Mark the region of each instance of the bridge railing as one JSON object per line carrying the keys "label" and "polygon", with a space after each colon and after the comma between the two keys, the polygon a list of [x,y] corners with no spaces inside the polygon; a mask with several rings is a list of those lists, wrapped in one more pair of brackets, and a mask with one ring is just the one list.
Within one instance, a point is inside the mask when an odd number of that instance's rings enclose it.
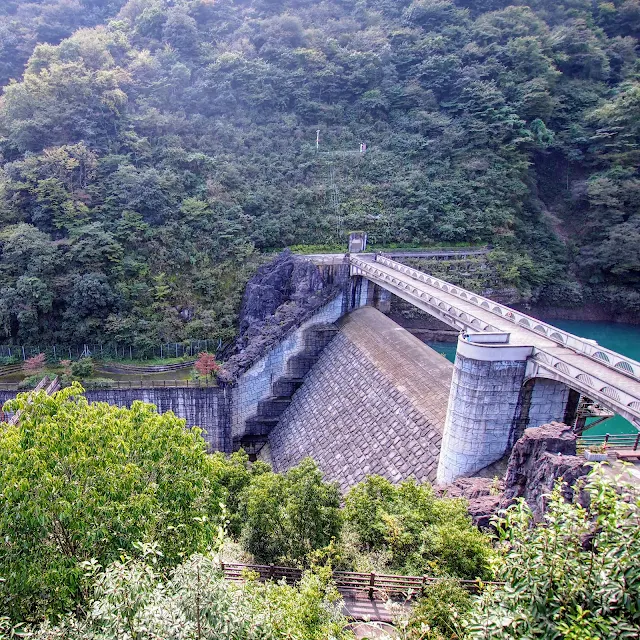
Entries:
{"label": "bridge railing", "polygon": [[[429,576],[408,576],[392,574],[367,573],[343,571],[333,571],[332,577],[339,591],[343,593],[361,592],[367,593],[369,598],[374,599],[375,595],[412,597],[422,594],[426,588],[442,579],[437,577]],[[289,584],[295,584],[301,580],[303,573],[303,569],[271,565],[243,564],[222,562],[221,567],[224,577],[229,580],[236,581],[244,580],[247,572],[257,574],[259,580],[284,580]],[[473,592],[479,591],[483,585],[493,585],[500,586],[505,583],[493,582],[483,582],[476,580],[459,580],[461,587]]]}
{"label": "bridge railing", "polygon": [[[350,260],[352,265],[364,274],[366,274],[380,277],[392,285],[409,293],[415,293],[416,285],[410,285],[397,278],[392,277],[379,271],[375,262],[366,261],[352,256]],[[450,316],[450,320],[459,328],[467,328],[475,330],[479,329],[482,331],[501,331],[498,327],[484,323],[480,323],[480,321],[463,313],[455,314],[456,318]],[[446,303],[443,299],[436,296],[423,290],[423,295],[428,297],[428,303],[433,307],[437,307],[438,312],[445,317],[452,312],[452,305]]]}
{"label": "bridge railing", "polygon": [[490,300],[480,295],[469,292],[461,288],[380,255],[376,255],[376,262],[409,276],[414,279],[441,290],[475,306],[503,318],[513,324],[530,330],[576,352],[586,356],[601,364],[633,379],[640,381],[640,362],[622,356],[618,353],[603,347],[583,338],[574,335],[496,302]]}
{"label": "bridge railing", "polygon": [[590,436],[584,435],[579,437],[576,443],[578,447],[588,448],[591,445],[600,445],[605,444],[612,449],[629,449],[636,452],[640,447],[640,432],[636,434],[616,434],[594,435]]}

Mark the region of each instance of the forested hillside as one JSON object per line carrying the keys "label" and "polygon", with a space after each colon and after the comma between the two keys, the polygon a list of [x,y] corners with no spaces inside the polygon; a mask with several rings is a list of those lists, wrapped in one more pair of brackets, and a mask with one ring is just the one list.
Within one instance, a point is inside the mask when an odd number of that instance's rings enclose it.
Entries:
{"label": "forested hillside", "polygon": [[[22,78],[5,86],[0,104],[0,338],[20,342],[114,340],[142,345],[164,340],[211,337],[232,330],[243,284],[263,250],[299,243],[343,242],[346,230],[363,227],[375,242],[492,242],[496,248],[492,259],[506,282],[549,304],[580,304],[594,299],[629,310],[640,310],[640,179],[639,0],[533,0],[527,5],[499,0],[243,0],[129,0],[111,20],[122,1],[59,0],[39,3],[9,2],[0,23],[3,65],[0,78],[17,77],[34,40],[55,42],[77,28],[104,20],[102,26],[80,29],[58,45],[36,46]],[[10,26],[17,20],[28,33],[23,36]],[[321,153],[314,152],[318,128]]]}

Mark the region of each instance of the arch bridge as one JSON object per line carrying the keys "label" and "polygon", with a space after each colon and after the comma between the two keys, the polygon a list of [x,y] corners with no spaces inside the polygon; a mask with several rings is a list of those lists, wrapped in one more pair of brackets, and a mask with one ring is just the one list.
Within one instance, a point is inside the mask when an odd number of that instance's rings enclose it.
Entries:
{"label": "arch bridge", "polygon": [[603,347],[592,341],[571,334],[520,312],[393,260],[388,256],[350,253],[351,276],[360,276],[462,332],[459,341],[438,472],[438,481],[449,481],[458,476],[472,473],[501,457],[526,426],[557,420],[573,421],[580,395],[588,397],[640,427],[640,363]]}

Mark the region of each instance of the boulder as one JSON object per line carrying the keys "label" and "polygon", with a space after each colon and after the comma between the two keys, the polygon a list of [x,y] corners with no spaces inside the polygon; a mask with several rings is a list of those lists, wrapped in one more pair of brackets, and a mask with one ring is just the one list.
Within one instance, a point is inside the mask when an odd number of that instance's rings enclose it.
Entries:
{"label": "boulder", "polygon": [[[500,508],[506,508],[520,497],[525,498],[536,519],[541,520],[546,506],[546,495],[551,492],[558,478],[564,479],[562,491],[565,499],[572,500],[576,498],[571,487],[579,478],[586,475],[590,469],[583,458],[576,456],[576,437],[571,428],[564,424],[555,422],[538,427],[526,429],[522,437],[516,442],[510,457],[504,482],[505,488],[500,504]],[[578,496],[579,501],[583,501],[583,496]]]}
{"label": "boulder", "polygon": [[499,509],[502,496],[503,481],[488,478],[474,477],[466,478],[462,477],[447,485],[437,485],[433,487],[440,496],[452,498],[465,498],[468,503],[468,512],[474,524],[480,528],[489,528],[491,518]]}

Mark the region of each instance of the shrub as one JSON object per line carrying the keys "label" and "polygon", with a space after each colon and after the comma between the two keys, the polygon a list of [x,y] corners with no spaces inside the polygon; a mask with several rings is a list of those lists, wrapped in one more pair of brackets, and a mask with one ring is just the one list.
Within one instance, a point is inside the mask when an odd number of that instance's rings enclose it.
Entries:
{"label": "shrub", "polygon": [[351,539],[351,545],[344,547],[346,565],[352,564],[357,554],[386,554],[389,559],[387,569],[408,574],[446,575],[465,579],[486,578],[490,576],[489,562],[491,555],[490,539],[473,526],[467,512],[467,503],[462,499],[437,498],[429,484],[420,485],[413,481],[407,481],[395,486],[381,476],[371,476],[350,490],[345,497],[344,517],[345,521],[345,535],[342,540]]}
{"label": "shrub", "polygon": [[46,356],[43,352],[37,355],[27,359],[25,361],[23,366],[26,371],[40,371],[44,367],[46,360]]}
{"label": "shrub", "polygon": [[197,372],[200,376],[204,376],[208,378],[211,375],[217,375],[221,368],[221,365],[216,362],[215,355],[205,352],[200,352],[194,366]]}
{"label": "shrub", "polygon": [[211,465],[205,442],[197,429],[186,430],[184,422],[170,413],[159,415],[154,406],[135,401],[130,409],[99,403],[89,404],[80,394],[82,389],[77,383],[52,397],[40,394],[30,398],[24,393],[5,405],[9,411],[23,410],[19,424],[0,429],[0,542],[0,611],[5,611],[15,620],[33,620],[65,611],[82,601],[82,562],[95,558],[103,567],[131,549],[136,541],[156,541],[163,565],[174,566],[191,553],[204,550],[218,534],[214,522],[220,510],[218,488],[211,478]]}
{"label": "shrub", "polygon": [[42,374],[35,374],[25,378],[18,383],[18,389],[23,390],[27,390],[34,389],[42,379]]}
{"label": "shrub", "polygon": [[94,371],[94,361],[90,358],[81,358],[80,360],[76,361],[71,364],[71,371],[72,375],[78,378],[82,379],[87,378],[93,375]]}
{"label": "shrub", "polygon": [[179,566],[168,580],[158,571],[152,549],[145,545],[145,558],[136,560],[126,556],[103,570],[93,562],[84,566],[93,576],[93,599],[88,617],[70,615],[55,627],[45,624],[34,632],[33,640],[54,640],[73,637],[78,640],[111,640],[115,638],[169,638],[176,640],[231,638],[238,640],[328,640],[346,640],[352,636],[344,630],[347,621],[341,613],[337,593],[328,582],[326,573],[306,573],[296,587],[284,584],[248,582],[237,584],[224,580],[216,557],[195,555]]}
{"label": "shrub", "polygon": [[335,485],[323,482],[322,475],[315,462],[308,458],[284,474],[266,473],[257,476],[243,492],[241,497],[240,514],[242,522],[241,539],[244,547],[260,561],[268,563],[280,562],[300,563],[313,551],[328,545],[340,532],[339,492]]}
{"label": "shrub", "polygon": [[469,620],[468,631],[471,638],[491,640],[534,638],[589,640],[600,638],[638,638],[640,633],[640,532],[640,491],[619,477],[613,479],[607,476],[600,465],[596,465],[581,488],[578,482],[573,488],[577,496],[583,487],[588,497],[588,509],[562,498],[562,482],[558,482],[551,495],[547,512],[542,522],[535,525],[532,512],[523,500],[508,509],[502,518],[496,520],[498,539],[503,551],[497,570],[497,578],[506,582],[506,587],[488,591],[479,600]]}
{"label": "shrub", "polygon": [[0,357],[0,366],[3,366],[17,364],[20,362],[19,358],[16,356],[2,356],[4,357]]}
{"label": "shrub", "polygon": [[463,637],[462,623],[472,605],[472,599],[468,591],[462,588],[456,580],[450,579],[442,579],[427,588],[423,597],[419,599],[412,610],[405,632],[405,640],[456,640]]}

